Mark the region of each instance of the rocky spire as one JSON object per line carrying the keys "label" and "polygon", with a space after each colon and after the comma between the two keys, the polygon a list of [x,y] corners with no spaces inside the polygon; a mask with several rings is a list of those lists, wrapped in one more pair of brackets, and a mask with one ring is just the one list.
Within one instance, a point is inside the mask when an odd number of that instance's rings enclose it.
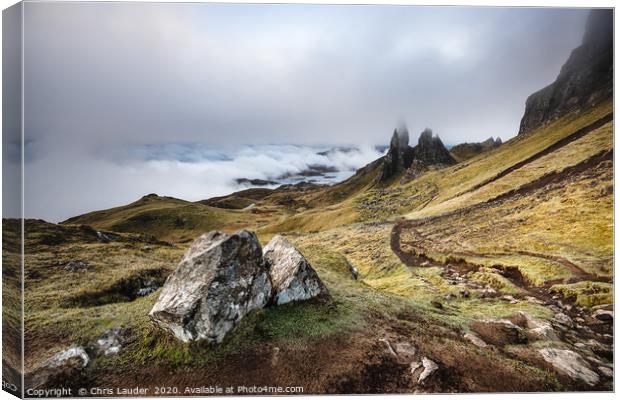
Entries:
{"label": "rocky spire", "polygon": [[421,134],[418,140],[418,145],[413,150],[413,159],[418,160],[427,165],[440,164],[445,164],[450,165],[456,163],[456,162],[445,147],[439,137],[433,134],[431,129],[426,128]]}
{"label": "rocky spire", "polygon": [[390,143],[390,146],[388,152],[384,158],[378,180],[385,181],[397,174],[403,171],[408,167],[407,162],[409,149],[410,149],[408,145],[409,137],[408,131],[406,127],[402,127],[394,130]]}
{"label": "rocky spire", "polygon": [[407,128],[403,126],[394,130],[390,143],[388,153],[384,156],[380,172],[378,178],[379,182],[384,182],[396,175],[405,171],[415,163],[417,170],[421,170],[422,166],[427,166],[437,164],[445,164],[450,165],[456,162],[445,147],[439,137],[433,135],[432,130],[428,129],[421,133],[416,146],[412,148],[408,145],[409,135]]}

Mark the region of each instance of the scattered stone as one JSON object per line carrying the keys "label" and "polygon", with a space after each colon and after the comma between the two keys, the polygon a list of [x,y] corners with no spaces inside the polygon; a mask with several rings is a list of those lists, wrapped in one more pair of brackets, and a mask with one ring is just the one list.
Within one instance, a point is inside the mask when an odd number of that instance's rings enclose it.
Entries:
{"label": "scattered stone", "polygon": [[444,296],[444,299],[448,301],[453,299],[457,296],[452,293],[448,293],[448,294]]}
{"label": "scattered stone", "polygon": [[604,366],[600,366],[599,365],[598,370],[601,374],[607,378],[613,378],[613,370],[610,368]]}
{"label": "scattered stone", "polygon": [[423,365],[419,362],[415,361],[410,363],[410,370],[411,374],[413,374]]}
{"label": "scattered stone", "polygon": [[469,332],[464,335],[464,338],[471,342],[473,344],[478,347],[483,348],[487,347],[487,343],[484,342],[480,337],[473,333]]}
{"label": "scattered stone", "polygon": [[278,364],[279,358],[280,349],[278,347],[274,347],[273,350],[272,354],[271,363],[272,366],[276,366]]}
{"label": "scattered stone", "polygon": [[97,356],[103,355],[106,356],[113,356],[120,352],[123,346],[129,342],[129,338],[130,330],[125,328],[115,327],[107,330],[92,343],[89,346],[89,352]]}
{"label": "scattered stone", "polygon": [[356,280],[359,278],[359,273],[358,269],[347,260],[345,259],[347,266],[353,278]]}
{"label": "scattered stone", "polygon": [[513,296],[509,295],[503,295],[505,296],[501,296],[502,301],[503,300],[511,303],[516,300]]}
{"label": "scattered stone", "polygon": [[99,239],[104,242],[108,242],[117,240],[118,238],[118,236],[114,234],[110,233],[105,233],[100,231],[96,231],[96,234]]}
{"label": "scattered stone", "polygon": [[527,343],[527,336],[524,330],[520,327],[508,320],[487,320],[474,322],[471,326],[472,329],[484,342],[498,346],[502,346],[508,344],[520,344]]}
{"label": "scattered stone", "polygon": [[539,350],[539,352],[545,360],[553,366],[557,371],[565,374],[574,380],[580,380],[591,386],[596,385],[599,381],[599,376],[589,368],[589,364],[577,353],[570,350],[550,348],[544,348]]}
{"label": "scattered stone", "polygon": [[159,287],[154,281],[149,280],[143,283],[145,284],[135,292],[137,297],[142,297],[150,294],[156,291]]}
{"label": "scattered stone", "polygon": [[379,339],[379,341],[385,346],[386,350],[390,355],[394,357],[398,357],[395,351],[390,343],[387,339],[383,338]]}
{"label": "scattered stone", "polygon": [[497,291],[495,289],[491,288],[485,288],[485,289],[481,291],[481,297],[484,298],[489,298],[494,297],[497,293]]}
{"label": "scattered stone", "polygon": [[274,292],[274,302],[279,305],[294,301],[306,300],[320,295],[328,296],[327,289],[304,256],[289,242],[282,235],[276,235],[272,239],[265,247],[263,251],[263,256],[268,267]]}
{"label": "scattered stone", "polygon": [[64,265],[64,269],[65,269],[72,272],[77,272],[82,271],[88,269],[89,265],[87,262],[80,260],[73,260],[68,262],[68,263]]}
{"label": "scattered stone", "polygon": [[438,370],[438,365],[432,360],[426,357],[423,357],[422,362],[424,369],[420,375],[418,379],[418,383],[422,383],[424,381],[436,371]]}
{"label": "scattered stone", "polygon": [[612,323],[610,322],[613,322],[613,311],[604,309],[598,309],[592,313],[592,317],[600,321]]}
{"label": "scattered stone", "polygon": [[408,364],[412,362],[417,352],[416,347],[406,342],[399,342],[394,346],[394,350],[400,362],[404,364]]}
{"label": "scattered stone", "polygon": [[536,298],[532,296],[526,296],[525,299],[529,302],[533,304],[543,304],[543,302]]}
{"label": "scattered stone", "polygon": [[554,321],[561,325],[563,325],[569,327],[573,327],[573,322],[571,318],[565,314],[560,312],[561,313],[556,313],[554,316]]}
{"label": "scattered stone", "polygon": [[443,306],[441,302],[437,301],[431,301],[431,305],[436,308],[439,309],[443,309]]}
{"label": "scattered stone", "polygon": [[27,377],[30,382],[29,386],[36,388],[44,385],[60,377],[64,377],[69,376],[86,367],[90,363],[90,358],[83,347],[71,347],[52,356]]}
{"label": "scattered stone", "polygon": [[268,271],[262,260],[262,253],[260,244],[254,233],[243,230],[231,235],[216,230],[203,235],[194,241],[175,270],[167,279],[160,295],[149,315],[154,322],[162,328],[171,332],[179,339],[185,342],[204,339],[210,342],[221,342],[226,334],[248,313],[255,309],[264,307],[271,298],[272,286]]}
{"label": "scattered stone", "polygon": [[537,319],[532,316],[528,313],[523,311],[519,311],[510,319],[514,322],[528,329],[527,334],[528,338],[532,340],[548,340],[555,341],[560,340],[557,334],[549,322]]}
{"label": "scattered stone", "polygon": [[586,342],[589,350],[598,355],[607,358],[613,358],[613,350],[612,346],[606,345],[601,343],[594,339],[591,339]]}

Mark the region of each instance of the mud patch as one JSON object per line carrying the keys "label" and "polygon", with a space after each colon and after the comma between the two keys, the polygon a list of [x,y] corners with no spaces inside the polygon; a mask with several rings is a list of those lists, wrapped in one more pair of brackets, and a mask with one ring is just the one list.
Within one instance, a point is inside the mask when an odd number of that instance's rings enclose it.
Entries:
{"label": "mud patch", "polygon": [[471,329],[481,337],[486,343],[498,346],[503,346],[509,344],[524,344],[528,342],[527,337],[521,328],[509,322],[497,321],[478,321],[471,324]]}
{"label": "mud patch", "polygon": [[149,294],[153,292],[163,284],[170,271],[166,269],[161,268],[159,269],[150,269],[139,271],[113,282],[110,286],[95,290],[86,290],[77,295],[67,299],[63,306],[65,308],[102,306],[100,305],[125,302],[131,302],[138,298]]}

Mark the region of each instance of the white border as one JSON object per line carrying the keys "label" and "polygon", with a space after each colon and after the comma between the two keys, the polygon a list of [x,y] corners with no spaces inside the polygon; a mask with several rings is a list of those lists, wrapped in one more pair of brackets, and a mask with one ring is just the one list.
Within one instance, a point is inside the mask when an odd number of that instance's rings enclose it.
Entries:
{"label": "white border", "polygon": [[[279,4],[286,3],[309,4],[378,4],[393,5],[470,6],[535,7],[582,7],[586,8],[603,7],[615,7],[614,1],[608,0],[593,0],[585,1],[574,0],[570,1],[552,0],[506,0],[502,1],[482,0],[417,1],[405,0],[392,0],[384,2],[379,0],[372,1],[364,0],[311,0],[306,1],[294,0],[284,1],[270,0],[248,0],[238,1],[230,0],[208,1],[159,0],[131,0],[135,2],[172,2],[187,3],[195,2],[212,3],[270,3]],[[459,399],[477,399],[481,396],[488,400],[498,398],[503,400],[530,399],[538,399],[549,397],[565,400],[599,399],[611,399],[614,393],[587,393],[540,393],[526,394],[522,393],[510,394],[459,394]],[[439,396],[446,396],[442,394],[435,394],[431,395],[379,395],[370,397],[381,399],[388,399],[397,397],[428,399]],[[2,11],[20,1],[15,0],[0,0]],[[617,153],[614,153],[614,178],[618,175],[618,162]],[[343,396],[301,396],[303,398],[325,398],[334,399]],[[0,391],[0,399],[13,399],[14,397],[4,391]],[[619,46],[616,34],[614,34],[614,53],[617,53]],[[614,234],[614,249],[619,248],[620,239]],[[618,220],[620,213],[619,209],[614,206],[614,221]],[[23,100],[23,80],[22,83],[22,144],[23,142]],[[244,399],[264,399],[264,396],[244,396]],[[615,268],[618,255],[614,251],[614,276],[617,276]],[[22,214],[23,212],[23,179],[24,169],[22,164]],[[22,16],[22,63],[23,61],[23,33],[24,25]],[[0,51],[0,84],[1,86],[2,57]],[[49,0],[27,0],[23,2],[43,2]],[[0,41],[2,38],[2,21],[0,17]],[[369,396],[350,396],[346,398],[368,398]],[[614,70],[614,94],[617,88]],[[300,396],[284,396],[282,398],[300,398]],[[70,0],[53,0],[57,2],[73,2]],[[614,293],[614,305],[617,301],[617,293]],[[616,321],[613,329],[616,333],[618,325]],[[111,2],[119,2],[123,0],[105,0]],[[80,0],[80,2],[95,1],[101,0]],[[614,128],[614,143],[617,136]],[[3,118],[0,114],[0,128]],[[0,230],[0,244],[3,235]],[[0,210],[2,205],[2,200],[0,195]],[[617,110],[614,101],[614,114]],[[23,305],[23,286],[22,288],[22,307]],[[0,140],[0,153],[2,149],[2,144]],[[23,161],[23,145],[22,147],[22,163]],[[0,162],[0,177],[2,169]],[[614,179],[614,188],[617,180]],[[0,98],[0,110],[2,103]]]}

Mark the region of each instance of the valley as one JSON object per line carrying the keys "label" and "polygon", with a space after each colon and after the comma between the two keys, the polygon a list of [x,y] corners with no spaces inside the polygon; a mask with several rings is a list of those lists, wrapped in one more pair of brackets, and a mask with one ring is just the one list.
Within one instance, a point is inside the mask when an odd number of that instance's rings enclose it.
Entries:
{"label": "valley", "polygon": [[[128,205],[79,215],[58,224],[32,219],[24,221],[25,339],[26,387],[119,387],[114,395],[130,395],[137,385],[152,394],[155,387],[173,387],[181,393],[207,385],[303,387],[303,394],[613,391],[614,247],[613,100],[608,90],[610,81],[596,73],[596,84],[580,86],[575,95],[590,99],[552,108],[557,103],[530,98],[519,135],[502,143],[498,141],[481,150],[469,145],[452,155],[429,130],[414,138],[403,128],[395,129],[386,155],[361,168],[349,179],[333,185],[318,185],[310,182],[282,185],[274,189],[258,187],[195,202],[150,193]],[[249,312],[218,344],[203,340],[185,342],[154,324],[148,315],[192,242],[204,233],[216,230],[231,234],[243,229],[254,232],[263,249],[276,235],[282,235],[305,257],[329,292],[329,302],[318,298],[262,307]],[[49,360],[67,349],[84,349],[86,363],[49,372]],[[19,273],[19,247],[4,245],[3,278],[14,279]],[[3,238],[9,244],[18,241],[19,221],[3,220]],[[588,65],[572,68],[567,67],[552,87],[570,82],[565,73],[587,76]]]}

